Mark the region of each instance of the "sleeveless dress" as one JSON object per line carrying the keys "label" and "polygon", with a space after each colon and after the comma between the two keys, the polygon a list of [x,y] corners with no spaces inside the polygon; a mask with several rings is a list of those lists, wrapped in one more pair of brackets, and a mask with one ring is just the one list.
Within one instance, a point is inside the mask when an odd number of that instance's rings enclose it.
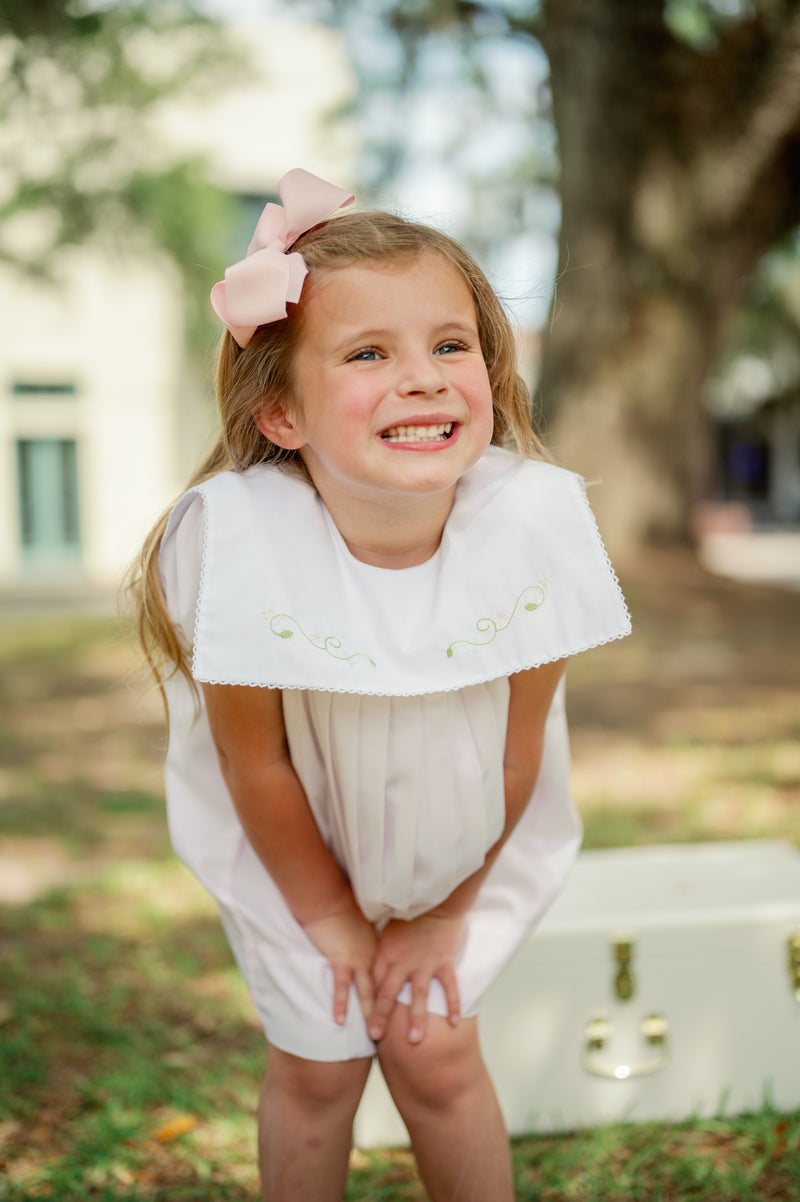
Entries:
{"label": "sleeveless dress", "polygon": [[[162,545],[160,567],[171,616],[192,646],[196,681],[280,688],[291,758],[324,839],[347,874],[364,915],[378,926],[392,917],[410,919],[440,903],[481,864],[504,824],[503,759],[511,674],[620,638],[630,631],[629,614],[598,534],[580,477],[492,446],[459,483],[439,549],[432,559],[416,567],[393,571],[364,564],[352,557],[321,499],[309,484],[279,468],[262,465],[243,473],[224,473],[186,493],[174,508]],[[225,929],[271,1044],[304,1058],[338,1060],[374,1054],[353,989],[344,1027],[331,1019],[331,970],[296,921],[244,835],[222,777],[203,707],[197,715],[187,684],[180,677],[169,682],[170,742],[165,769],[170,833],[176,852],[217,900]],[[558,893],[580,845],[581,825],[569,791],[569,755],[562,680],[547,718],[543,761],[531,801],[488,875],[470,912],[456,966],[463,1013],[475,1013],[481,996]],[[428,1010],[446,1015],[443,990],[432,982]]]}

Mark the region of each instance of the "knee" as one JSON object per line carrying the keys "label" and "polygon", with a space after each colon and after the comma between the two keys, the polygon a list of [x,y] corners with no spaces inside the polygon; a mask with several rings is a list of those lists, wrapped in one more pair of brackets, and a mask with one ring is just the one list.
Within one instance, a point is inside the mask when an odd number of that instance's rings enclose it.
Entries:
{"label": "knee", "polygon": [[306,1060],[275,1049],[270,1049],[262,1088],[266,1091],[276,1090],[287,1099],[292,1099],[311,1109],[323,1110],[331,1106],[340,1106],[350,1100],[356,1105],[363,1090],[370,1062],[361,1060],[325,1062]]}
{"label": "knee", "polygon": [[441,1112],[460,1101],[479,1083],[486,1071],[480,1052],[476,1032],[465,1029],[470,1020],[463,1020],[455,1030],[442,1019],[438,1023],[429,1016],[428,1030],[421,1044],[412,1045],[408,1042],[405,1030],[390,1031],[379,1045],[378,1057],[386,1083],[401,1113],[407,1105],[411,1105]]}

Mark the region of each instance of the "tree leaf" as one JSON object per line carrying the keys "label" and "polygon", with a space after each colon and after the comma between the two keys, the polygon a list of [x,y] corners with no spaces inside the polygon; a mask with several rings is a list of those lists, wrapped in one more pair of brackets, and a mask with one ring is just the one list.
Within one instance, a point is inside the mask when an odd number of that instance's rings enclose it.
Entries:
{"label": "tree leaf", "polygon": [[195,1116],[187,1114],[180,1114],[164,1123],[153,1132],[153,1137],[161,1142],[169,1142],[196,1129],[199,1124],[199,1120]]}

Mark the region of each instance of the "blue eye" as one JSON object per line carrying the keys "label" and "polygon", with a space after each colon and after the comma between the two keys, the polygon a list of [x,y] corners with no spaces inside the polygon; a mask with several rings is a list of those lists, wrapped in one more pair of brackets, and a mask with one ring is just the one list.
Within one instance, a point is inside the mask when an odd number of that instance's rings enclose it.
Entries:
{"label": "blue eye", "polygon": [[435,351],[436,354],[446,354],[455,352],[464,351],[468,349],[465,344],[459,341],[453,340],[441,344]]}
{"label": "blue eye", "polygon": [[373,348],[365,348],[360,350],[349,357],[349,361],[362,362],[370,362],[379,358],[379,352]]}

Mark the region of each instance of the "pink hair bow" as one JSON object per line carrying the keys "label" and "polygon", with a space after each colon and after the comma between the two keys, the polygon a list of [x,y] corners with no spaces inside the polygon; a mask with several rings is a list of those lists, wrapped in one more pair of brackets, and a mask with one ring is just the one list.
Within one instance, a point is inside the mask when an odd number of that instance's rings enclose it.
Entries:
{"label": "pink hair bow", "polygon": [[292,169],[281,178],[277,188],[283,204],[268,203],[263,210],[244,259],[226,269],[224,280],[215,285],[211,293],[211,303],[217,315],[227,327],[240,347],[246,348],[258,326],[286,318],[286,303],[299,301],[307,269],[300,252],[285,254],[286,248],[300,235],[321,222],[335,211],[352,203],[354,196],[302,169]]}

